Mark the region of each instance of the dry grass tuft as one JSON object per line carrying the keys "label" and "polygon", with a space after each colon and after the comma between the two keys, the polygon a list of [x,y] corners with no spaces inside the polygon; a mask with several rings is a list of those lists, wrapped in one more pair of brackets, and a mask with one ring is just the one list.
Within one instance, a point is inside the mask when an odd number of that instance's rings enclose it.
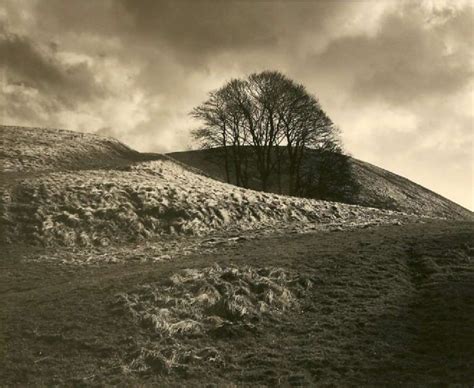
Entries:
{"label": "dry grass tuft", "polygon": [[264,316],[277,316],[288,310],[299,308],[299,300],[312,285],[310,280],[279,268],[256,268],[248,266],[240,267],[231,266],[223,268],[216,264],[202,269],[186,269],[172,276],[166,284],[152,284],[144,286],[135,292],[127,294],[121,294],[117,297],[119,306],[129,313],[140,326],[152,331],[153,335],[159,338],[158,342],[170,344],[166,350],[155,350],[156,342],[148,348],[142,348],[127,365],[130,370],[139,372],[152,371],[168,371],[191,362],[211,360],[222,362],[222,357],[217,350],[213,355],[202,356],[204,350],[185,346],[183,341],[206,335],[221,337],[228,337],[236,335],[245,335],[246,330],[252,330]]}
{"label": "dry grass tuft", "polygon": [[220,365],[224,365],[223,357],[217,349],[213,347],[205,347],[201,349],[196,349],[176,343],[170,346],[156,346],[152,345],[141,348],[131,355],[130,360],[126,364],[122,365],[122,370],[124,374],[135,373],[145,374],[150,373],[168,374],[172,372],[186,372],[189,367],[204,362]]}

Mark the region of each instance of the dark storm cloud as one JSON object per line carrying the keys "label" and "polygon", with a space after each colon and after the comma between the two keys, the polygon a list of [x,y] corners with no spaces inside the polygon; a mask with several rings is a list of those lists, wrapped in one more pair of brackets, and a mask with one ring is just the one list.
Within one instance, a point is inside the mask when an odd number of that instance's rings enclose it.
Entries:
{"label": "dark storm cloud", "polygon": [[117,0],[83,0],[79,1],[49,0],[45,1],[37,1],[32,3],[32,12],[37,16],[31,22],[33,26],[39,30],[46,30],[58,32],[65,34],[73,33],[78,34],[95,34],[99,36],[125,35],[127,24],[126,16],[123,12],[122,8]]}
{"label": "dark storm cloud", "polygon": [[9,85],[37,90],[42,95],[61,102],[66,108],[73,108],[78,101],[88,101],[95,98],[104,96],[104,90],[97,84],[91,71],[85,62],[70,65],[64,64],[54,58],[54,52],[43,52],[38,48],[27,38],[15,34],[3,33],[0,37],[0,66],[5,69],[6,81]]}
{"label": "dark storm cloud", "polygon": [[277,45],[308,30],[319,31],[326,26],[325,20],[336,14],[343,5],[343,2],[296,2],[274,1],[217,1],[203,0],[199,1],[147,0],[140,1],[121,0],[125,12],[133,18],[133,32],[139,35],[141,39],[156,44],[162,44],[173,49],[179,56],[201,56],[226,51],[254,50],[264,48],[278,49]]}
{"label": "dark storm cloud", "polygon": [[156,44],[163,43],[180,53],[189,55],[194,54],[200,55],[212,53],[222,50],[243,48],[248,49],[276,44],[278,37],[268,20],[272,18],[273,9],[269,3],[257,4],[240,4],[227,2],[205,1],[144,1],[122,0],[123,6],[132,16],[134,21],[134,31],[147,41]]}

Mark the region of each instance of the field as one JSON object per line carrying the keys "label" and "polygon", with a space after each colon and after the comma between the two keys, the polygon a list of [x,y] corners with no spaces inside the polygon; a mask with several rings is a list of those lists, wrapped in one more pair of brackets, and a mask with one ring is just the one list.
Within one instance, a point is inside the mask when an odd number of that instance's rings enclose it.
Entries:
{"label": "field", "polygon": [[[59,255],[58,250],[3,247],[4,257],[1,263],[1,337],[3,353],[0,378],[4,385],[40,385],[165,384],[169,385],[216,384],[253,384],[393,386],[448,385],[470,386],[474,380],[474,250],[472,243],[474,224],[467,222],[434,222],[372,227],[342,231],[318,231],[300,234],[250,237],[232,240],[216,239],[212,250],[197,252],[176,252],[161,260],[147,260],[146,253],[133,257],[128,254],[142,248],[135,245],[116,248],[115,256],[127,258],[116,263],[97,260],[86,266],[37,258]],[[225,304],[213,304],[209,288],[222,285],[218,295]],[[97,258],[111,253],[103,248],[93,253]],[[237,297],[245,287],[251,291],[247,299]],[[77,255],[65,250],[61,257]],[[149,242],[150,250],[161,241]],[[170,293],[170,285],[177,287]]]}
{"label": "field", "polygon": [[[411,195],[404,209],[377,208],[248,190],[212,179],[209,171],[199,171],[162,154],[141,154],[112,139],[60,130],[0,126],[0,161],[4,167],[0,174],[0,383],[6,386],[138,386],[231,385],[352,386],[472,386],[474,379],[474,222],[470,211],[385,173],[378,178],[369,170],[366,190],[395,193],[398,202]],[[387,176],[391,177],[391,190],[385,190]]]}

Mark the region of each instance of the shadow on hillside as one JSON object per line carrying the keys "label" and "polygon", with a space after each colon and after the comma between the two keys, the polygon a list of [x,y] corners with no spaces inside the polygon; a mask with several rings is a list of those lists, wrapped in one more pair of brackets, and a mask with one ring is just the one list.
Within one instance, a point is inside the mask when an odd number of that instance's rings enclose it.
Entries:
{"label": "shadow on hillside", "polygon": [[[299,171],[300,182],[294,189],[293,195],[309,198],[349,203],[357,203],[356,198],[360,189],[359,185],[354,176],[349,156],[334,152],[325,151],[325,152],[307,149]],[[232,151],[228,151],[228,177],[225,168],[225,148],[217,148],[173,154],[171,156],[187,164],[201,169],[214,178],[255,190],[262,190],[262,184],[257,167],[257,163],[250,147],[244,147],[245,156],[245,162],[241,164],[239,168],[244,183],[237,181],[236,164]],[[280,152],[282,156],[280,165],[275,166],[275,170],[270,177],[266,191],[279,194],[290,195],[289,185],[290,177],[288,173],[289,165],[285,147],[280,147],[275,153]],[[276,155],[272,158],[277,159]]]}
{"label": "shadow on hillside", "polygon": [[[474,296],[474,272],[471,267],[473,248],[466,243],[461,246],[453,247],[444,237],[430,247],[422,246],[408,249],[407,266],[413,287],[413,295],[407,302],[396,319],[383,319],[377,323],[380,341],[373,350],[380,353],[380,362],[373,370],[369,380],[382,382],[391,381],[396,385],[402,385],[406,382],[433,385],[460,384],[471,384],[474,380]],[[399,376],[403,376],[407,381],[401,381]],[[390,357],[383,356],[390,353]]]}
{"label": "shadow on hillside", "polygon": [[[378,322],[380,337],[380,345],[374,347],[373,352],[380,352],[380,361],[371,371],[367,377],[368,381],[384,383],[391,380],[394,385],[404,385],[404,383],[415,383],[432,385],[461,384],[470,384],[474,379],[474,330],[474,274],[469,275],[455,281],[446,280],[427,285],[417,293],[395,321],[391,320],[382,320]],[[386,353],[387,348],[392,351]]]}

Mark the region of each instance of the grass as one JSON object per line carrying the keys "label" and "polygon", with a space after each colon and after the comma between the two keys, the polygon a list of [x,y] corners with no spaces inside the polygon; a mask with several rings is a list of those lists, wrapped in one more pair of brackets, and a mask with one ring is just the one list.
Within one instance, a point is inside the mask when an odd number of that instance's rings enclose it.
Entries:
{"label": "grass", "polygon": [[163,155],[137,153],[115,140],[92,135],[59,130],[46,130],[0,126],[0,133],[3,141],[0,147],[0,157],[6,168],[0,175],[0,242],[47,246],[88,247],[108,246],[118,243],[144,241],[154,237],[168,235],[204,235],[217,232],[239,232],[263,228],[284,229],[290,224],[302,227],[335,224],[354,225],[398,223],[412,221],[417,218],[403,213],[351,205],[283,196],[243,189],[211,179]]}
{"label": "grass", "polygon": [[184,270],[171,276],[165,284],[158,283],[142,286],[135,292],[118,295],[116,307],[131,315],[136,324],[150,330],[150,340],[122,367],[129,373],[169,373],[175,368],[186,369],[187,364],[223,363],[225,358],[221,351],[208,346],[201,348],[199,343],[194,346],[183,344],[183,338],[230,338],[245,335],[247,331],[255,330],[255,325],[271,316],[277,316],[299,307],[298,299],[302,298],[311,285],[310,280],[288,272],[280,268],[255,268],[248,266],[241,267],[231,266],[223,268],[217,264],[211,267]]}
{"label": "grass", "polygon": [[163,160],[140,163],[129,167],[127,171],[113,170],[87,170],[71,172],[56,172],[22,181],[12,187],[3,187],[3,199],[1,211],[2,242],[20,241],[24,243],[48,246],[54,245],[75,246],[103,246],[122,241],[143,241],[153,236],[168,235],[203,235],[218,231],[242,231],[265,227],[270,228],[283,228],[290,224],[298,224],[302,226],[341,223],[345,225],[371,223],[401,223],[414,218],[402,213],[313,200],[281,196],[242,189],[195,174],[170,161]]}
{"label": "grass", "polygon": [[137,154],[108,139],[62,131],[43,131],[0,127],[6,138],[0,153],[10,172],[0,173],[0,247],[3,255],[0,266],[0,380],[5,386],[80,385],[251,385],[384,386],[469,385],[474,381],[474,339],[472,330],[474,313],[472,222],[447,222],[389,211],[243,190],[205,177],[163,156]]}
{"label": "grass", "polygon": [[[452,222],[432,222],[425,224],[411,224],[329,232],[263,237],[239,240],[235,244],[219,245],[211,252],[179,254],[170,261],[142,261],[126,260],[113,265],[98,260],[97,264],[81,266],[59,265],[54,261],[21,260],[30,253],[21,247],[4,247],[0,273],[2,305],[0,320],[2,348],[0,380],[7,385],[68,385],[141,384],[174,385],[219,384],[401,386],[469,385],[473,381],[474,339],[472,331],[474,312],[472,223]],[[268,304],[268,310],[259,308],[262,301]],[[276,296],[271,304],[270,289]],[[291,298],[282,298],[284,289]],[[233,298],[241,294],[248,299]]]}
{"label": "grass", "polygon": [[[0,158],[2,165],[2,173],[19,173],[53,171],[68,169],[76,170],[81,169],[108,168],[126,165],[131,161],[140,159],[139,153],[126,146],[115,139],[89,134],[57,129],[31,128],[0,125],[0,136],[2,140]],[[10,174],[10,178],[16,175]]]}

